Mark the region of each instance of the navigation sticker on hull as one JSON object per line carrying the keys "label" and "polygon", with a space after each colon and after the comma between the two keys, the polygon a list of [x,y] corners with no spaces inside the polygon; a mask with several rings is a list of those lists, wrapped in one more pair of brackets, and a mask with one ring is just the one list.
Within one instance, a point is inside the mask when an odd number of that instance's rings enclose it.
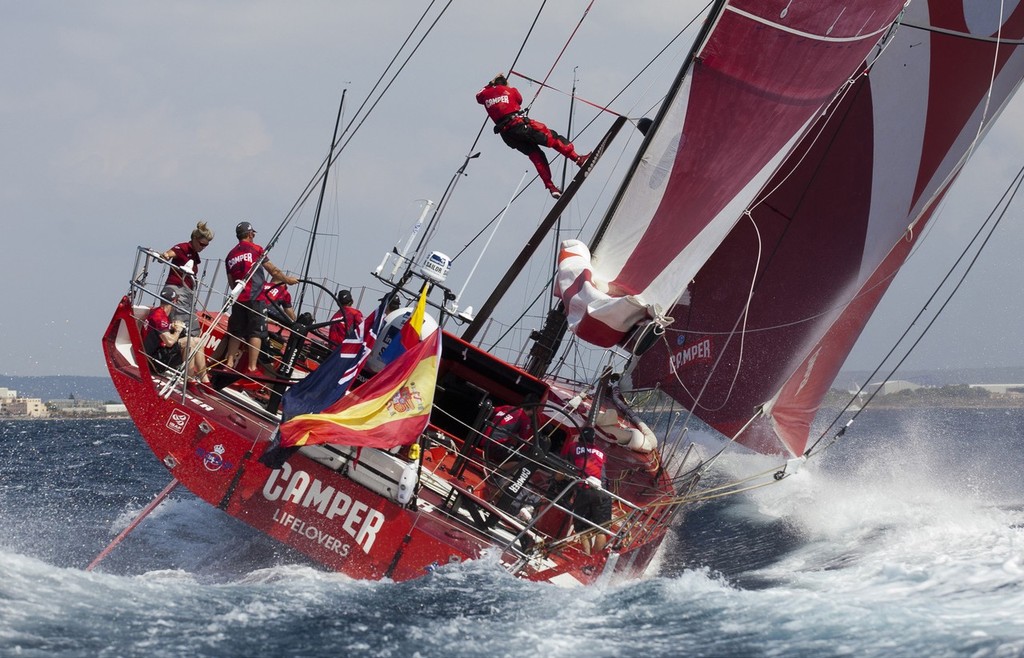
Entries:
{"label": "navigation sticker on hull", "polygon": [[173,409],[166,424],[166,427],[180,434],[182,434],[191,416],[186,412],[180,409]]}
{"label": "navigation sticker on hull", "polygon": [[201,459],[206,470],[212,472],[216,472],[222,470],[231,470],[235,464],[224,459],[225,448],[221,444],[217,444],[210,452],[201,447],[197,447],[196,454]]}

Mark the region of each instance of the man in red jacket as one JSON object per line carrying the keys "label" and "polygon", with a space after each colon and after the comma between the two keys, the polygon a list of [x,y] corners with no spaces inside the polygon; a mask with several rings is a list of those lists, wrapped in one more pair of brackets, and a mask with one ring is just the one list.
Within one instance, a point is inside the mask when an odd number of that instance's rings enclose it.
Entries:
{"label": "man in red jacket", "polygon": [[354,302],[350,289],[340,289],[335,296],[340,309],[332,316],[328,339],[334,349],[348,337],[358,338],[361,342],[364,338],[363,334],[364,326],[362,313],[353,306]]}
{"label": "man in red jacket", "polygon": [[525,154],[534,164],[545,186],[555,199],[562,193],[553,183],[549,163],[540,148],[542,146],[553,149],[582,167],[588,156],[577,154],[572,144],[542,123],[528,117],[521,107],[523,98],[517,89],[508,85],[507,78],[503,74],[499,74],[476,95],[477,102],[483,105],[491,118],[495,123],[494,132],[500,135],[507,145]]}
{"label": "man in red jacket", "polygon": [[[261,260],[265,250],[254,242],[256,231],[248,221],[242,221],[236,227],[237,245],[229,251],[225,261],[229,286],[234,287],[237,283],[246,281],[237,298],[228,321],[228,335],[226,358],[231,359],[244,341],[248,348],[246,357],[239,361],[237,368],[246,376],[259,376],[263,373],[258,367],[258,359],[262,344],[262,337],[266,330],[265,302],[259,300],[265,280],[264,271],[277,281],[290,285],[298,284],[298,279],[286,274],[268,260]],[[258,262],[260,266],[250,278],[250,273]]]}
{"label": "man in red jacket", "polygon": [[[606,527],[612,516],[611,499],[603,492],[606,476],[605,471],[606,455],[595,443],[593,428],[584,428],[579,434],[574,442],[568,445],[566,451],[569,460],[576,468],[583,480],[576,489],[572,507],[575,514],[597,525]],[[589,554],[603,550],[607,542],[607,535],[595,530],[591,535],[582,537],[583,550]],[[576,523],[576,532],[582,532],[593,529],[589,525]]]}

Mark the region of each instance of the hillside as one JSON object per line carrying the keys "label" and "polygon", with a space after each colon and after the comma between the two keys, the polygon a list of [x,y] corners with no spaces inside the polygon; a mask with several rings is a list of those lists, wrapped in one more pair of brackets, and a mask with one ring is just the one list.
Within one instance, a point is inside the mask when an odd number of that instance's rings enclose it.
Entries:
{"label": "hillside", "polygon": [[120,399],[109,377],[89,376],[67,376],[61,375],[32,377],[0,375],[0,387],[17,390],[19,396],[39,398],[45,401],[73,397],[77,399],[97,400],[105,402],[112,402]]}

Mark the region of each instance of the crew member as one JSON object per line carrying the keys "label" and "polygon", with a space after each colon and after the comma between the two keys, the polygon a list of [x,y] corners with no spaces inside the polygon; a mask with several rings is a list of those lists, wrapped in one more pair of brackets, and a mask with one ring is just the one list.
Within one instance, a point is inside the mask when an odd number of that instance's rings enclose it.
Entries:
{"label": "crew member", "polygon": [[519,406],[503,405],[495,408],[484,432],[487,438],[484,450],[485,458],[496,470],[495,475],[496,489],[485,494],[498,507],[526,522],[531,520],[534,507],[541,499],[526,486],[538,471],[536,463],[529,456],[535,440],[530,412]]}
{"label": "crew member", "polygon": [[554,198],[558,198],[562,193],[553,182],[550,167],[546,157],[540,148],[542,146],[553,149],[582,167],[589,155],[577,155],[572,143],[540,122],[529,118],[521,106],[523,100],[519,91],[514,87],[509,86],[505,74],[499,74],[476,95],[477,102],[483,105],[491,119],[495,122],[494,132],[500,135],[508,146],[525,154],[533,162],[544,185]]}
{"label": "crew member", "polygon": [[354,301],[351,291],[347,289],[337,291],[336,298],[340,309],[332,316],[328,340],[334,346],[340,345],[347,338],[363,338],[363,314],[353,306]]}
{"label": "crew member", "polygon": [[489,462],[500,466],[505,463],[524,446],[530,443],[533,435],[532,424],[529,414],[521,407],[510,405],[503,405],[495,408],[487,428],[484,433],[489,439],[486,443],[484,451]]}
{"label": "crew member", "polygon": [[[180,321],[171,321],[169,315],[180,300],[174,287],[165,287],[161,293],[158,305],[153,308],[147,316],[143,332],[143,350],[151,359],[150,363],[157,373],[161,373],[168,369],[180,366],[195,343],[183,335],[186,325]],[[206,373],[205,352],[198,348],[190,363],[192,376],[205,383],[210,383]]]}
{"label": "crew member", "polygon": [[[201,253],[213,239],[214,235],[205,222],[199,221],[190,236],[190,241],[177,244],[161,254],[162,259],[170,261],[171,267],[164,287],[173,288],[177,295],[177,305],[171,309],[170,319],[188,324],[190,320],[189,311],[194,308],[193,294],[200,269]],[[199,324],[192,315],[191,335],[199,335]]]}
{"label": "crew member", "polygon": [[[283,281],[272,280],[265,283],[259,299],[267,304],[267,312],[270,317],[281,324],[287,324],[285,320],[293,322],[297,319],[290,292]],[[284,317],[280,317],[283,311]]]}
{"label": "crew member", "polygon": [[[594,444],[594,432],[592,428],[584,428],[570,445],[568,451],[569,459],[584,480],[577,486],[572,506],[573,513],[599,526],[605,526],[611,519],[611,499],[603,490],[605,486],[605,453]],[[582,540],[584,551],[590,554],[594,551],[599,552],[605,548],[607,537],[604,533],[596,531],[584,536]],[[582,532],[592,528],[587,524],[577,524],[576,532]]]}
{"label": "crew member", "polygon": [[263,337],[266,331],[265,303],[258,299],[265,281],[264,271],[276,280],[292,286],[299,280],[286,274],[268,260],[262,260],[262,267],[249,276],[253,268],[264,255],[264,249],[254,242],[256,231],[250,222],[242,221],[236,227],[237,245],[229,251],[225,261],[229,286],[233,289],[238,282],[248,280],[239,294],[228,321],[228,335],[226,353],[230,359],[239,350],[243,340],[247,345],[246,368],[238,367],[247,376],[258,376],[262,373],[257,366]]}

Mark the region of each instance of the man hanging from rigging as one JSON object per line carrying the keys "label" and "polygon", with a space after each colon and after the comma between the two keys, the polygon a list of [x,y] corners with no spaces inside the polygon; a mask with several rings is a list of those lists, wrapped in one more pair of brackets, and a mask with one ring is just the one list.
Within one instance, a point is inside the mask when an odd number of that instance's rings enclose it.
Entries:
{"label": "man hanging from rigging", "polygon": [[500,135],[508,146],[525,154],[534,164],[546,188],[554,198],[558,198],[562,192],[554,185],[549,164],[540,146],[551,148],[582,167],[589,155],[578,155],[572,143],[540,122],[529,118],[521,106],[523,99],[517,88],[509,86],[505,74],[499,74],[476,95],[477,102],[483,105],[491,118],[495,123],[494,132]]}

